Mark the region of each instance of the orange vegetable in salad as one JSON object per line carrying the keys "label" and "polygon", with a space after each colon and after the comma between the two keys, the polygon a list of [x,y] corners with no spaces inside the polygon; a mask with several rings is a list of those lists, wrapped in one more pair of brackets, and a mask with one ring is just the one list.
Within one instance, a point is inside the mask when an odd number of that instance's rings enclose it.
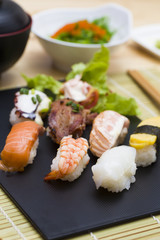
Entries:
{"label": "orange vegetable in salad", "polygon": [[86,20],[82,20],[74,23],[70,23],[64,26],[51,36],[51,38],[54,38],[60,40],[69,42],[82,43],[104,43],[108,42],[113,34],[114,33],[110,31],[107,24],[106,23],[106,18],[99,18],[101,19],[97,19],[91,23]]}

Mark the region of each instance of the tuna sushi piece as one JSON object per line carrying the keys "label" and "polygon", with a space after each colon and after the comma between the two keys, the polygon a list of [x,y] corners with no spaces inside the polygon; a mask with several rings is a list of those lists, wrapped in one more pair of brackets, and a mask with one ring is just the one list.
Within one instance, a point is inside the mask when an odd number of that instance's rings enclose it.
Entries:
{"label": "tuna sushi piece", "polygon": [[90,134],[90,140],[89,138],[91,152],[96,156],[99,157],[107,150],[118,145],[118,144],[122,144],[128,132],[128,130],[130,122],[128,118],[114,111],[112,111],[108,110],[108,111],[101,112],[94,120],[92,130]]}
{"label": "tuna sushi piece", "polygon": [[135,131],[130,137],[130,139],[129,144],[136,149],[137,153],[136,158],[136,162],[137,166],[142,166],[144,167],[149,165],[156,161],[157,157],[157,149],[160,142],[160,118],[159,116],[157,117],[153,117],[142,121],[137,127]]}
{"label": "tuna sushi piece", "polygon": [[88,143],[86,139],[82,138],[74,139],[70,136],[63,137],[61,141],[60,146],[57,152],[57,156],[52,160],[51,171],[44,179],[45,180],[53,180],[60,179],[66,181],[73,181],[79,177],[89,162],[90,159],[87,153],[88,147]]}
{"label": "tuna sushi piece", "polygon": [[15,105],[10,114],[10,118],[9,120],[12,125],[13,125],[16,123],[28,120],[32,120],[41,125],[43,125],[43,120],[42,120],[46,115],[49,112],[51,104],[51,100],[48,98],[46,94],[40,91],[33,89],[30,90],[25,88],[21,88],[20,91],[19,91],[15,93],[14,104]]}
{"label": "tuna sushi piece", "polygon": [[136,166],[135,160],[136,154],[136,150],[130,146],[126,146],[122,145],[123,146],[118,146],[108,150],[104,152],[100,158],[98,159],[96,164],[92,166],[93,178],[94,181],[97,189],[100,187],[106,188],[108,191],[115,192],[120,192],[124,190],[125,189],[129,190],[130,186],[130,184],[135,182]]}
{"label": "tuna sushi piece", "polygon": [[10,172],[19,171],[24,171],[24,167],[28,164],[32,164],[33,160],[36,155],[38,144],[39,143],[38,138],[39,134],[43,134],[44,130],[44,128],[36,123],[32,121],[27,121],[19,123],[18,123],[13,126],[8,136],[7,135],[6,143],[1,153],[0,169],[6,171]]}

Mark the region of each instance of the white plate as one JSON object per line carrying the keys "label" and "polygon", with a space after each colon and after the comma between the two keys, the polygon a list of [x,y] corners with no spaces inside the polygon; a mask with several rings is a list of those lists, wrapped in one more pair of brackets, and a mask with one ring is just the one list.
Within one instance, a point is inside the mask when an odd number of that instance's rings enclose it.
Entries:
{"label": "white plate", "polygon": [[142,47],[153,54],[159,57],[160,57],[160,49],[158,49],[155,45],[157,40],[160,40],[160,24],[151,24],[153,25],[148,25],[139,27],[133,30],[132,37],[133,40]]}

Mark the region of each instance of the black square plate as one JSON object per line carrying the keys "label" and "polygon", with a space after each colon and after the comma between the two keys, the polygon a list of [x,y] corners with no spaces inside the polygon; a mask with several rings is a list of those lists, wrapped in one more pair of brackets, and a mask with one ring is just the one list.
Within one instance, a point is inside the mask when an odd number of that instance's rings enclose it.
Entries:
{"label": "black square plate", "polygon": [[[1,186],[4,190],[26,216],[36,229],[41,233],[44,238],[49,240],[58,239],[71,236],[93,230],[98,229],[142,217],[160,212],[160,193],[159,189],[160,175],[160,159],[149,167],[143,168],[138,168],[136,175],[136,182],[132,184],[129,191],[125,190],[120,193],[111,193],[106,190],[101,188],[97,191],[92,178],[91,166],[96,163],[96,158],[89,152],[91,159],[89,164],[82,174],[80,178],[71,183],[58,180],[48,183],[43,180],[44,176],[50,172],[50,165],[56,153],[58,146],[52,142],[50,138],[45,135],[40,138],[40,142],[37,155],[33,164],[26,167],[24,172],[11,174],[0,171],[0,180]],[[13,106],[13,102],[14,94],[17,89],[0,91],[0,107],[1,111],[0,124],[0,151],[2,151],[7,136],[10,130],[11,126],[9,122],[9,114]],[[140,120],[135,117],[130,117],[131,122],[128,134],[124,143],[128,144],[129,135],[133,132]],[[87,127],[83,137],[88,138],[91,127]]]}

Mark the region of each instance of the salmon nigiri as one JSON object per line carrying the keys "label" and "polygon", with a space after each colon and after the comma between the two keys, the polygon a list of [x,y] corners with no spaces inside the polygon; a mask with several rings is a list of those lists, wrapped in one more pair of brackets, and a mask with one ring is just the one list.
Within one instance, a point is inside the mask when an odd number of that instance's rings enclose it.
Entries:
{"label": "salmon nigiri", "polygon": [[21,122],[14,125],[11,130],[8,136],[7,135],[6,143],[1,153],[0,169],[6,171],[10,172],[19,171],[23,171],[25,166],[28,164],[32,164],[33,160],[36,155],[38,144],[39,143],[38,138],[39,134],[43,134],[44,130],[44,128],[33,121],[24,121],[26,122]]}
{"label": "salmon nigiri", "polygon": [[107,111],[101,112],[94,120],[92,130],[90,136],[89,143],[90,141],[90,149],[93,154],[98,157],[99,157],[107,150],[120,144],[122,144],[128,131],[129,126],[130,122],[128,118],[114,111],[108,110]]}

